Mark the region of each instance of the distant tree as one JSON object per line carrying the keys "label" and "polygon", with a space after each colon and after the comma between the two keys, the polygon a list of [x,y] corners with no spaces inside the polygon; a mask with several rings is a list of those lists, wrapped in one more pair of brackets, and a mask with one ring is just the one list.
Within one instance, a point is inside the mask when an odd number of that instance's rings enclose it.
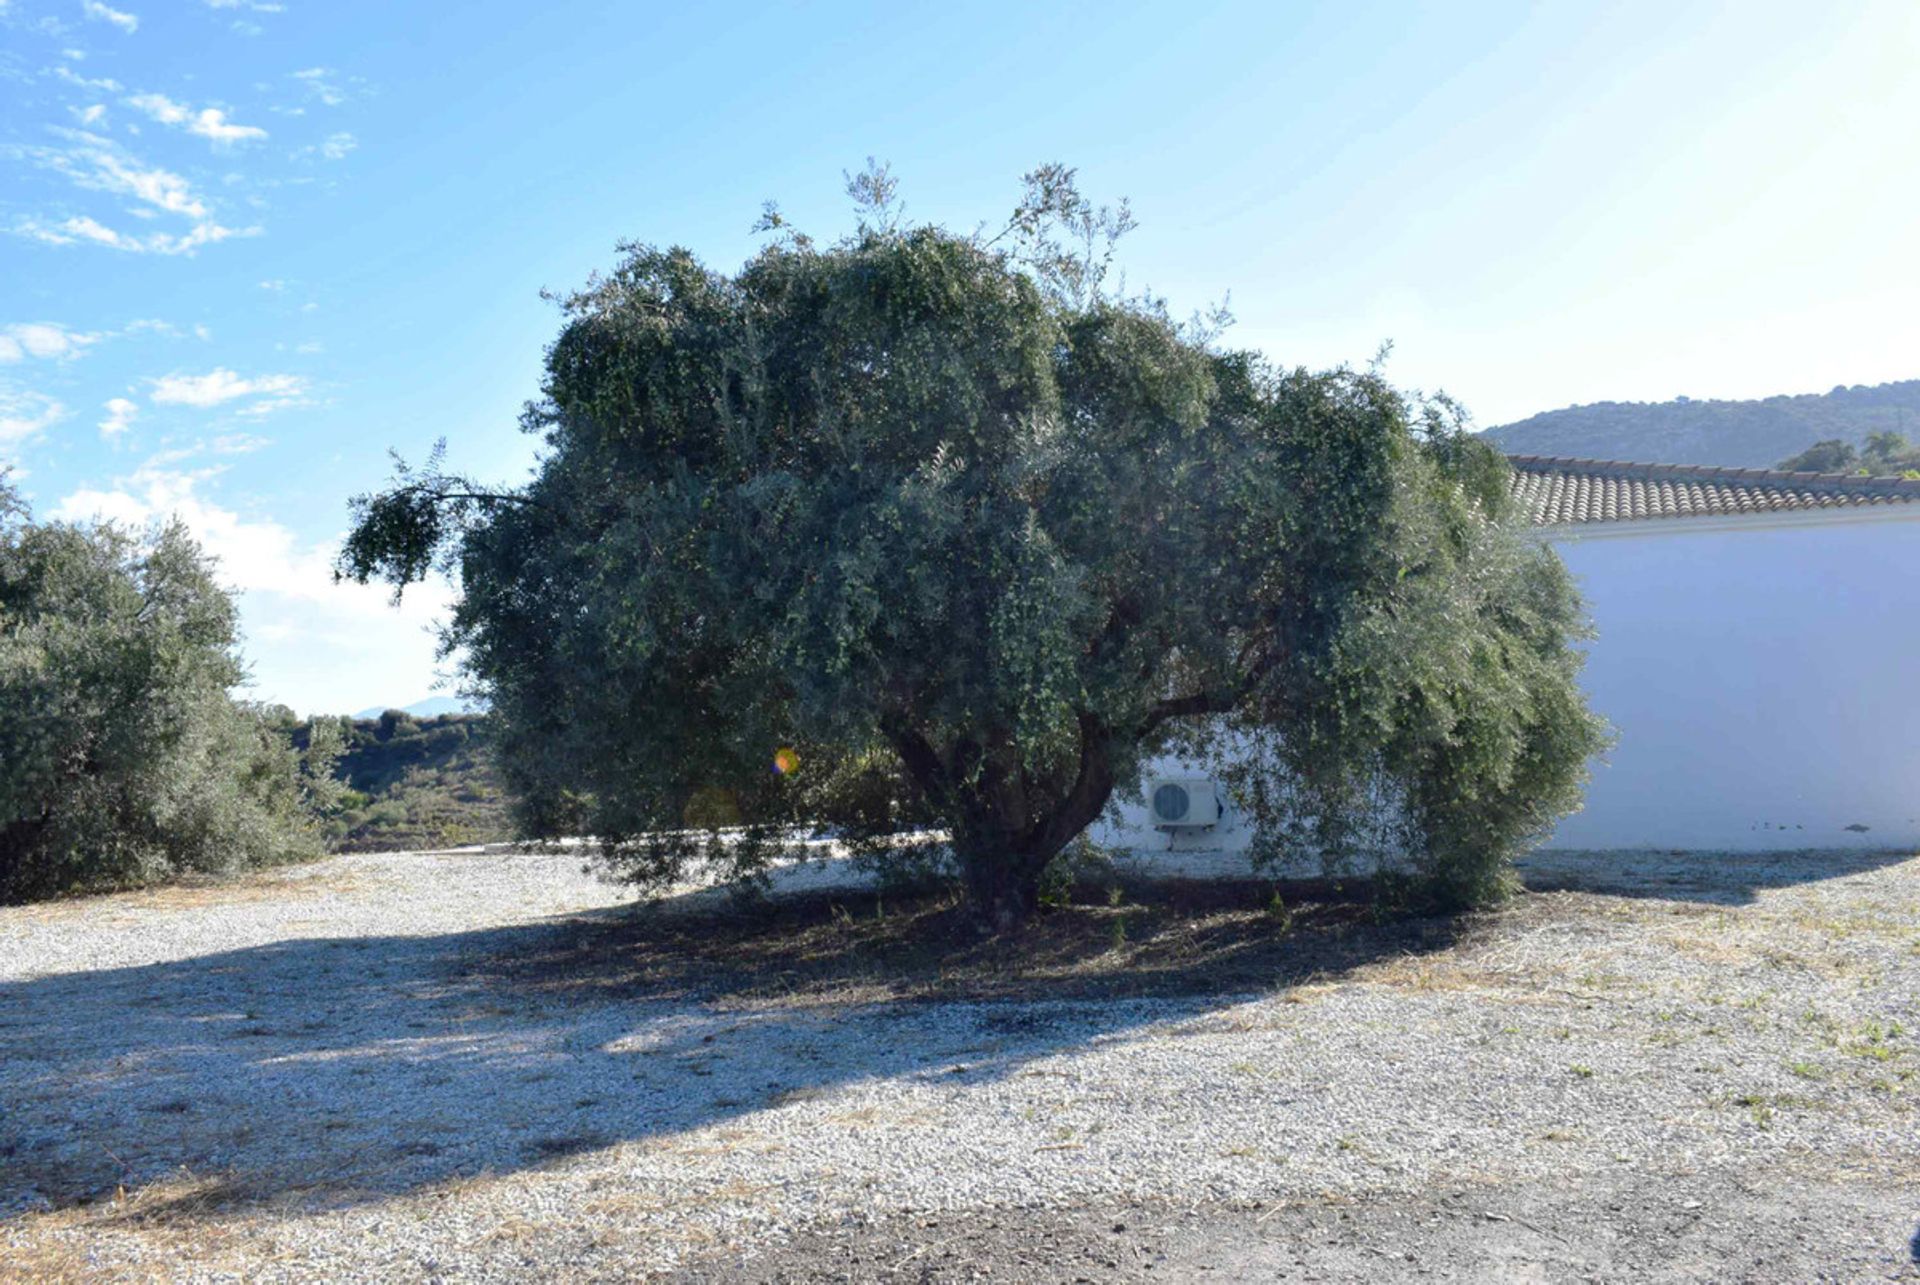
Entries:
{"label": "distant tree", "polygon": [[1838,439],[1829,439],[1818,442],[1798,454],[1780,462],[1777,467],[1783,470],[1822,473],[1848,473],[1858,467],[1859,454],[1851,444]]}
{"label": "distant tree", "polygon": [[1920,467],[1920,448],[1916,448],[1902,433],[1894,431],[1880,431],[1869,434],[1861,454],[1861,467],[1875,476],[1895,476]]}
{"label": "distant tree", "polygon": [[629,246],[615,270],[564,301],[567,323],[548,353],[544,396],[524,417],[547,448],[536,478],[521,490],[491,490],[429,466],[360,501],[340,572],[407,585],[444,559],[462,585],[449,636],[487,700],[524,822],[538,832],[590,833],[631,877],[657,886],[702,852],[749,874],[782,848],[796,823],[829,823],[870,852],[909,848],[888,834],[931,819],[947,832],[973,905],[996,927],[1014,924],[1035,907],[1042,869],[1167,745],[1254,753],[1264,788],[1249,792],[1270,850],[1296,833],[1332,856],[1384,837],[1411,858],[1427,891],[1454,905],[1498,897],[1514,853],[1577,803],[1584,762],[1603,737],[1575,684],[1584,619],[1564,568],[1507,513],[1505,464],[1441,407],[1412,402],[1376,373],[1287,371],[1170,320],[1161,304],[1108,288],[1112,243],[1131,216],[1090,205],[1061,166],[1035,172],[1016,216],[993,237],[900,225],[888,177],[870,166],[859,232],[825,249],[790,231],[771,206],[762,226],[782,234],[735,277],[707,270],[688,251]]}
{"label": "distant tree", "polygon": [[1920,469],[1920,450],[1898,431],[1876,431],[1868,434],[1863,448],[1856,450],[1852,445],[1837,439],[1821,441],[1799,454],[1782,461],[1778,467],[1784,470],[1829,473],[1860,473],[1875,476],[1897,476]]}
{"label": "distant tree", "polygon": [[305,757],[295,752],[285,734],[286,712],[234,702],[228,692],[245,674],[235,648],[235,608],[203,555],[178,523],[143,537],[111,525],[36,524],[0,477],[0,901],[150,883],[187,871],[220,872],[313,854],[320,850],[313,818],[328,806],[333,788],[325,738]]}

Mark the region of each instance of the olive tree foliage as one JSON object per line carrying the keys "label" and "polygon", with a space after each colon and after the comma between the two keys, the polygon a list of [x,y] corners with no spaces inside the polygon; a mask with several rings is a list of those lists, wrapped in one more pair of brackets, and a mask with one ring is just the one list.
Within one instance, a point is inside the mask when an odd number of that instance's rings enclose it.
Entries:
{"label": "olive tree foliage", "polygon": [[235,702],[228,691],[245,676],[236,654],[235,606],[197,546],[178,523],[143,535],[111,525],[36,524],[0,477],[0,901],[140,885],[191,872],[217,873],[319,853],[312,817],[332,799],[331,760],[339,739],[322,737],[305,756],[294,753],[280,712]]}
{"label": "olive tree foliage", "polygon": [[629,245],[614,270],[562,300],[564,323],[523,426],[545,442],[536,476],[522,488],[496,491],[446,473],[440,456],[360,501],[339,572],[407,585],[442,560],[461,588],[446,638],[493,709],[524,822],[534,833],[593,833],[614,864],[644,884],[671,881],[698,855],[750,874],[806,824],[831,823],[867,852],[925,852],[918,825],[943,833],[976,908],[1003,927],[1033,909],[1042,869],[1120,794],[1136,792],[1143,758],[1175,745],[1233,764],[1270,856],[1303,842],[1336,861],[1389,841],[1426,889],[1462,904],[1498,896],[1514,853],[1571,807],[1602,730],[1575,687],[1584,616],[1565,571],[1507,514],[1505,460],[1467,435],[1447,406],[1410,400],[1375,371],[1305,372],[1220,347],[1211,323],[1176,324],[1158,301],[1108,286],[1113,244],[1132,216],[1087,203],[1064,168],[1037,170],[1006,228],[964,236],[896,218],[889,175],[874,166],[851,186],[866,205],[856,233],[824,247],[792,231],[771,206],[761,223],[775,238],[734,276],[712,271],[685,250]]}

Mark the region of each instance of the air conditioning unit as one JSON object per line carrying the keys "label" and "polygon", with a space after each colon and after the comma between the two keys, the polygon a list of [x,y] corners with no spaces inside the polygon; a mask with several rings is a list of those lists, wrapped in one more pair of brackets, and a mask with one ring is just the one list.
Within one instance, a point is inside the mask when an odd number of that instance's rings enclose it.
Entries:
{"label": "air conditioning unit", "polygon": [[1149,783],[1147,795],[1151,824],[1156,828],[1170,830],[1211,827],[1220,820],[1220,801],[1214,781],[1206,777],[1156,778]]}

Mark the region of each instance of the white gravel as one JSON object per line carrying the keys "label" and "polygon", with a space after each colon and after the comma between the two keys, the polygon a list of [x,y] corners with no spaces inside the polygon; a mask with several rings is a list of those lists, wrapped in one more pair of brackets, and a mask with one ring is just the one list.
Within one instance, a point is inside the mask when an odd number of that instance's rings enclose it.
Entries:
{"label": "white gravel", "polygon": [[1176,999],[966,1003],[586,999],[482,981],[473,964],[526,949],[580,913],[609,913],[626,895],[580,872],[578,857],[473,854],[349,856],[236,884],[0,910],[0,1263],[79,1275],[255,1280],[610,1275],[668,1267],[707,1248],[757,1243],[855,1211],[970,1208],[1136,1196],[1236,1202],[1414,1190],[1427,1183],[1571,1183],[1588,1175],[1746,1170],[1920,1184],[1915,1032],[1920,1030],[1920,860],[1856,854],[1658,857],[1546,854],[1529,863],[1530,880],[1559,890],[1525,898],[1453,947],[1270,993]]}

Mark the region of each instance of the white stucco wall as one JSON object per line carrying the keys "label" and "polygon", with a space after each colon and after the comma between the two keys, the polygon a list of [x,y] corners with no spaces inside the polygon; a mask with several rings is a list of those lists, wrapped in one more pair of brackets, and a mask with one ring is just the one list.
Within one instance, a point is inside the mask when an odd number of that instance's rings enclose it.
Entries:
{"label": "white stucco wall", "polygon": [[[1583,680],[1593,705],[1615,725],[1619,742],[1594,768],[1585,808],[1560,824],[1547,846],[1566,848],[1740,850],[1854,847],[1920,849],[1920,513],[1903,507],[1824,517],[1686,519],[1583,528],[1550,536],[1585,592],[1598,629]],[[1149,827],[1144,808],[1127,806],[1118,825],[1103,822],[1091,832],[1096,841],[1149,854],[1169,850],[1241,851],[1250,837],[1242,819],[1229,811],[1216,829],[1169,837]],[[1181,764],[1155,763],[1148,774],[1180,775]]]}
{"label": "white stucco wall", "polygon": [[1643,523],[1613,533],[1603,526],[1554,542],[1586,593],[1599,632],[1583,680],[1594,706],[1617,726],[1618,744],[1595,768],[1585,810],[1563,821],[1550,842],[1558,847],[1742,849],[1920,846],[1920,516],[1901,509],[1816,523],[1748,519]]}

